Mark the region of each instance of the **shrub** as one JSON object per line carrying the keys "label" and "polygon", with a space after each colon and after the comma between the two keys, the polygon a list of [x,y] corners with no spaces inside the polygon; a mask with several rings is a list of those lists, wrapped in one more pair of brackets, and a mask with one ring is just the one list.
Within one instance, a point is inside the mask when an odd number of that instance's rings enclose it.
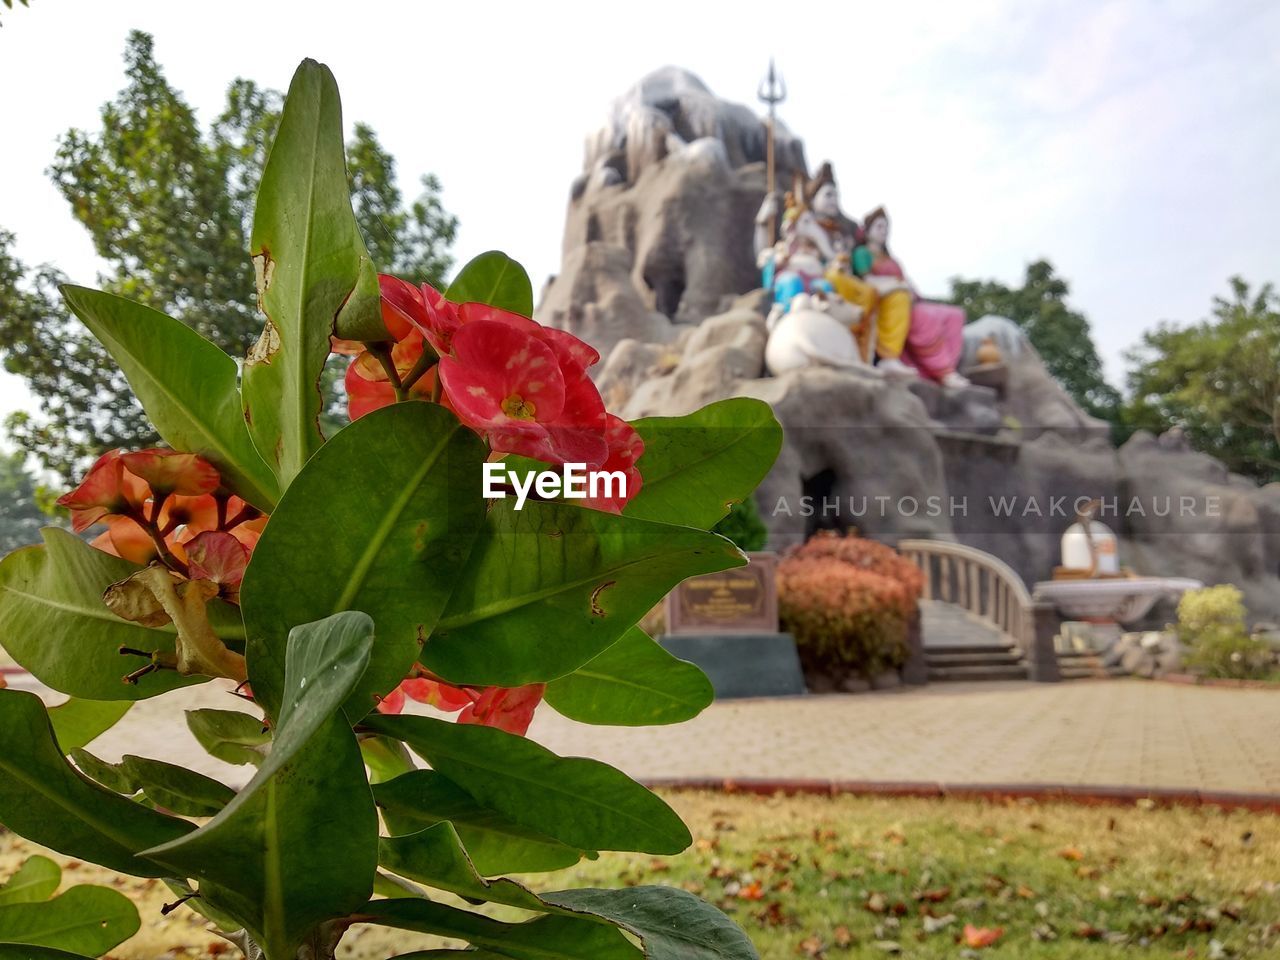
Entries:
{"label": "shrub", "polygon": [[857,537],[821,533],[787,556],[779,566],[778,577],[780,619],[784,629],[794,635],[805,672],[831,676],[838,680],[855,673],[868,678],[903,665],[908,653],[908,632],[915,615],[924,577],[917,567],[890,547]]}
{"label": "shrub", "polygon": [[742,550],[748,552],[761,550],[767,541],[767,530],[760,516],[754,497],[747,497],[743,501],[733,504],[728,514],[713,528],[714,532],[729,539]]}
{"label": "shrub", "polygon": [[1229,584],[1188,591],[1181,599],[1178,606],[1178,631],[1181,641],[1189,647],[1186,663],[1194,671],[1213,678],[1258,679],[1270,675],[1275,668],[1274,657],[1270,647],[1261,640],[1250,636],[1246,630],[1243,596],[1240,590]]}
{"label": "shrub", "polygon": [[[585,342],[532,321],[533,289],[522,267],[494,250],[474,258],[443,292],[376,272],[351,211],[336,83],[327,68],[307,60],[296,73],[258,191],[253,236],[265,332],[241,366],[180,320],[116,295],[64,285],[64,298],[114,358],[168,448],[105,452],[75,489],[61,497],[76,533],[104,526],[91,543],[57,528],[0,561],[0,647],[41,682],[71,699],[50,709],[32,692],[0,689],[0,824],[31,842],[173,889],[176,899],[256,960],[331,960],[353,924],[381,924],[471,942],[473,957],[760,959],[745,934],[711,904],[667,885],[536,893],[501,875],[558,871],[606,849],[674,855],[693,839],[669,805],[623,773],[595,760],[558,756],[523,736],[542,703],[576,722],[630,726],[684,722],[713,700],[708,678],[633,627],[680,580],[741,565],[740,551],[708,530],[770,470],[782,430],[763,401],[734,397],[685,416],[629,424],[607,413],[586,369],[600,358]],[[131,754],[112,764],[83,749],[138,701],[213,678],[231,681],[250,711],[189,710],[184,725],[213,757],[257,768],[241,790],[179,765]],[[0,906],[0,958],[97,956],[133,934],[138,917],[116,892],[75,886],[51,901]],[[584,498],[545,492],[524,506],[491,485],[482,466],[506,454],[516,490],[539,467],[581,462],[625,476],[626,484]],[[331,350],[350,356],[345,376],[351,423],[325,438],[317,423]],[[52,894],[60,881],[40,861],[0,895]],[[489,901],[533,916],[507,923],[468,908]],[[401,715],[407,697],[436,707],[436,715]]]}

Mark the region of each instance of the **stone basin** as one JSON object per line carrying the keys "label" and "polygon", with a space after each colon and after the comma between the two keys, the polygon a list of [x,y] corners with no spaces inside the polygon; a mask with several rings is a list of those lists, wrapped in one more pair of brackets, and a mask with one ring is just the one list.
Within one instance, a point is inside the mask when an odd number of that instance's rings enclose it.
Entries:
{"label": "stone basin", "polygon": [[1075,620],[1105,619],[1126,624],[1137,620],[1149,612],[1156,602],[1165,597],[1177,597],[1186,591],[1203,587],[1202,581],[1186,578],[1137,577],[1133,578],[1103,578],[1043,581],[1035,584],[1034,593],[1036,598],[1053,603],[1064,618]]}

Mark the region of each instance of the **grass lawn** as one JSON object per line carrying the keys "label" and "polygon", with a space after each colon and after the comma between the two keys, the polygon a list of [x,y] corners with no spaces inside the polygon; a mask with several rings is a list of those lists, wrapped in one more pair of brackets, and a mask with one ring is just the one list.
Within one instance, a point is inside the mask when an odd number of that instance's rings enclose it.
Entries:
{"label": "grass lawn", "polygon": [[[693,828],[695,847],[671,860],[609,854],[559,875],[529,878],[542,887],[663,883],[683,886],[721,905],[744,926],[766,959],[807,958],[949,957],[1090,958],[1117,956],[1221,958],[1280,957],[1280,817],[1214,810],[1083,807],[1046,804],[843,798],[769,798],[689,792],[666,795]],[[166,892],[156,884],[115,878],[116,885],[139,900],[145,930],[114,953],[119,960],[231,957],[187,909],[159,918]],[[355,928],[340,955],[349,960],[376,960],[433,942],[376,928]],[[0,877],[32,850],[8,834],[0,838]],[[68,870],[65,883],[112,881],[110,875],[84,865]],[[996,942],[976,949],[965,943],[965,924],[984,930]]]}

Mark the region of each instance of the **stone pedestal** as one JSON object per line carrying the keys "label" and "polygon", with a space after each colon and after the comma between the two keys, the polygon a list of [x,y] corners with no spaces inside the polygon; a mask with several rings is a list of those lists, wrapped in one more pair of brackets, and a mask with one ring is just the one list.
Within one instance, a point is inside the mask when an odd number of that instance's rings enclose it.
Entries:
{"label": "stone pedestal", "polygon": [[660,638],[661,645],[673,655],[696,664],[706,673],[713,686],[717,699],[803,695],[806,691],[804,680],[794,641],[790,634],[766,633],[762,634],[705,634],[665,635]]}
{"label": "stone pedestal", "polygon": [[667,597],[665,607],[668,632],[659,641],[671,654],[697,664],[710,678],[718,699],[741,697],[792,696],[805,693],[804,679],[793,637],[778,631],[776,580],[777,556],[771,553],[751,553],[748,566],[690,579],[682,583]]}

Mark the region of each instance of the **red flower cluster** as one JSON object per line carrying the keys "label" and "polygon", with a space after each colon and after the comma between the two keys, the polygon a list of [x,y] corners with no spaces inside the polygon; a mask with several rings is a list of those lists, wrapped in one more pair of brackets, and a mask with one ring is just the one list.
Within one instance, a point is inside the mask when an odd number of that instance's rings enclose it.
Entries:
{"label": "red flower cluster", "polygon": [[480,689],[453,686],[425,675],[420,668],[379,703],[378,710],[386,714],[402,713],[407,698],[430,705],[446,713],[461,711],[457,719],[459,723],[492,726],[519,736],[526,733],[545,691],[545,684],[533,684],[515,688],[491,687]]}
{"label": "red flower cluster", "polygon": [[108,528],[91,542],[93,547],[142,565],[158,559],[189,578],[214,581],[227,599],[236,600],[249,556],[268,518],[236,496],[220,490],[222,477],[212,465],[196,455],[156,448],[130,453],[112,450],[100,456],[79,485],[56,502],[70,510],[73,530],[80,532],[99,522]]}
{"label": "red flower cluster", "polygon": [[600,359],[597,351],[567,332],[541,326],[527,317],[479,303],[453,304],[428,284],[416,287],[396,277],[380,276],[383,322],[395,341],[389,349],[335,342],[336,352],[357,352],[345,375],[352,420],[404,397],[435,398],[454,411],[461,421],[485,438],[495,453],[514,453],[552,464],[583,463],[590,469],[619,470],[627,476],[626,497],[586,502],[589,507],[618,513],[640,488],[641,476],[634,464],[643,451],[643,443],[630,424],[605,412],[604,403],[586,370]]}

